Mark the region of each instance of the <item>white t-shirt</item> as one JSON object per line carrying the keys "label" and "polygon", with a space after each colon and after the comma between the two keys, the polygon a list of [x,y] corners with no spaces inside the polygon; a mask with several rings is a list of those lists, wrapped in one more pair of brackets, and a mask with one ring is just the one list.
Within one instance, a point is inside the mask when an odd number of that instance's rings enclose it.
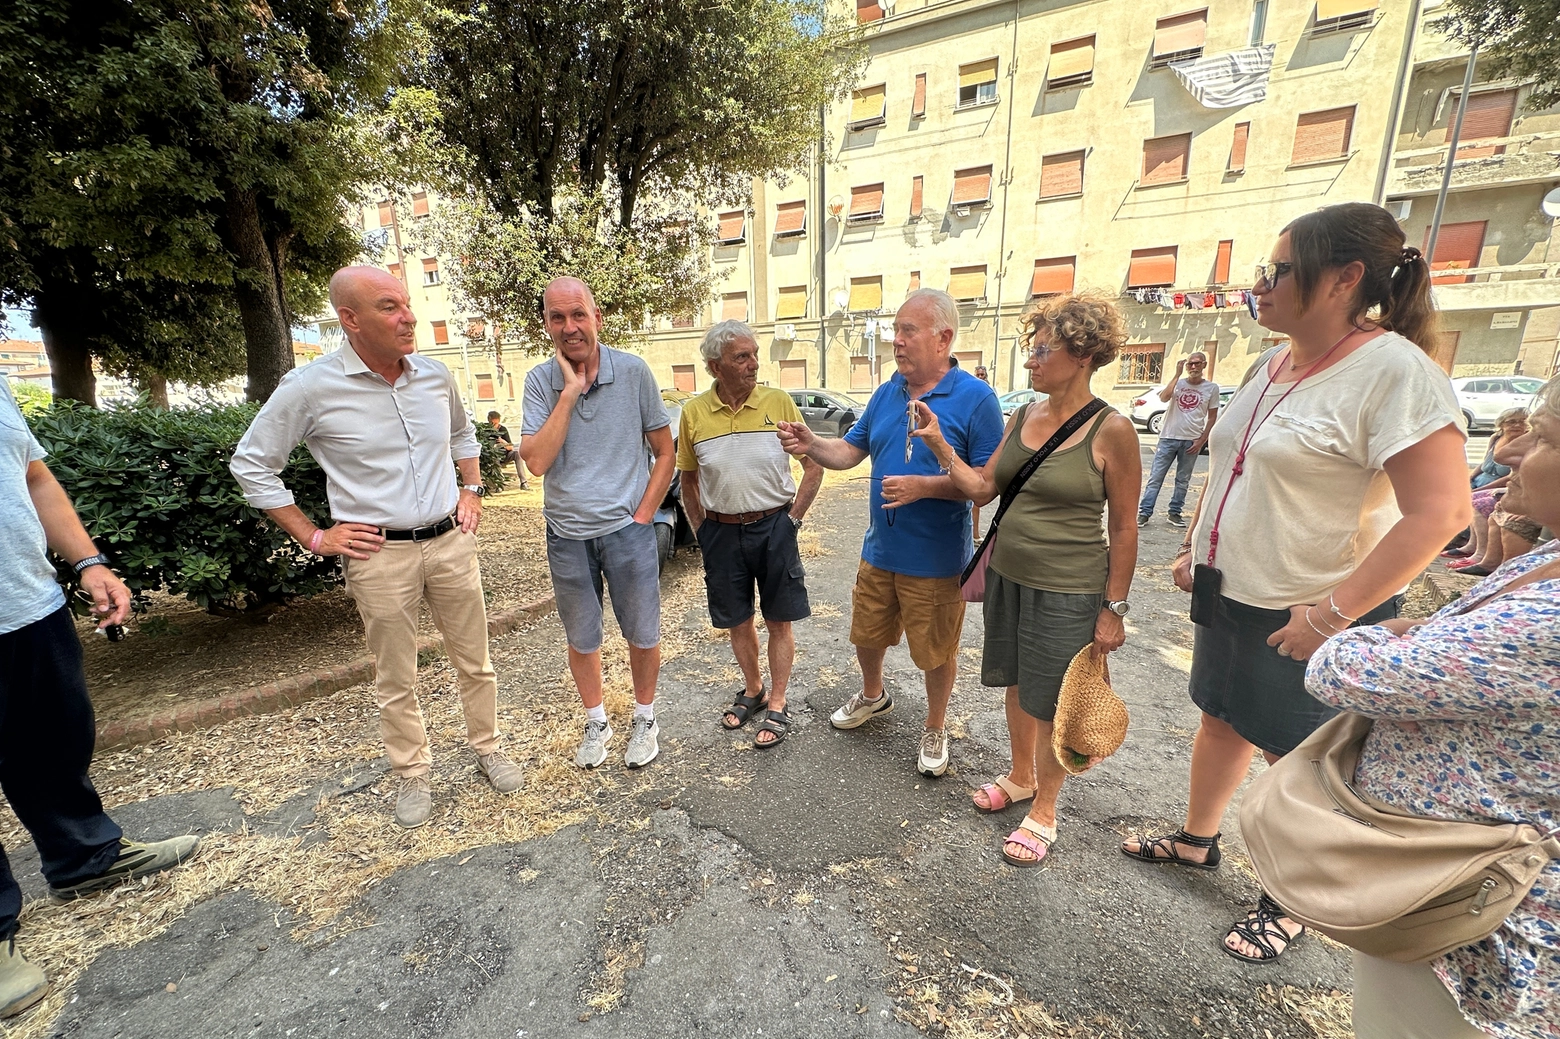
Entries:
{"label": "white t-shirt", "polygon": [[1220,390],[1217,384],[1207,379],[1195,384],[1183,378],[1177,383],[1169,403],[1160,434],[1162,438],[1171,439],[1194,440],[1201,437],[1206,428],[1210,406],[1216,406]]}
{"label": "white t-shirt", "polygon": [[1320,601],[1347,578],[1401,516],[1389,478],[1382,469],[1387,459],[1448,425],[1461,425],[1460,412],[1447,375],[1417,346],[1393,332],[1378,336],[1332,367],[1304,379],[1264,422],[1262,418],[1294,383],[1269,383],[1265,364],[1230,400],[1210,436],[1210,475],[1194,537],[1194,563],[1207,563],[1210,532],[1231,479],[1234,460],[1255,410],[1260,424],[1252,438],[1241,473],[1229,491],[1219,528],[1219,545],[1214,565],[1223,572],[1222,594],[1242,603],[1271,610]]}

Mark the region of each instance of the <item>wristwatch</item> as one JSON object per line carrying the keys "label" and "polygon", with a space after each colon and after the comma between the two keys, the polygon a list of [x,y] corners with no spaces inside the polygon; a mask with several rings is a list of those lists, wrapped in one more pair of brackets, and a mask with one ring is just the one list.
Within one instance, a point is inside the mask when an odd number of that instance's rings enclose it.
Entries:
{"label": "wristwatch", "polygon": [[788,517],[792,523],[795,530],[800,531],[803,527],[805,520],[794,517]]}
{"label": "wristwatch", "polygon": [[1126,600],[1105,600],[1102,607],[1109,610],[1119,616],[1125,616],[1128,612],[1130,608],[1130,603]]}
{"label": "wristwatch", "polygon": [[488,492],[484,485],[478,484],[476,485],[462,485],[462,489],[479,497],[485,497]]}
{"label": "wristwatch", "polygon": [[106,567],[110,562],[107,556],[101,553],[97,553],[80,560],[72,565],[75,572],[79,575],[86,569],[98,565],[102,565]]}

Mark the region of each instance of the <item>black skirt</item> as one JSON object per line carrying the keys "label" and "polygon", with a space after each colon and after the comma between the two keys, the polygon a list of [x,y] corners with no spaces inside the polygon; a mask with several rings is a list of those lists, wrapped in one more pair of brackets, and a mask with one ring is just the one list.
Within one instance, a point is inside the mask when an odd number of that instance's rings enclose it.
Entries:
{"label": "black skirt", "polygon": [[[1213,626],[1196,625],[1190,688],[1191,699],[1205,713],[1228,723],[1243,738],[1269,754],[1285,755],[1338,712],[1309,696],[1305,684],[1307,662],[1281,655],[1265,640],[1290,622],[1290,611],[1258,608],[1220,596]],[[1402,598],[1396,596],[1359,619],[1356,625],[1369,625],[1397,617]]]}

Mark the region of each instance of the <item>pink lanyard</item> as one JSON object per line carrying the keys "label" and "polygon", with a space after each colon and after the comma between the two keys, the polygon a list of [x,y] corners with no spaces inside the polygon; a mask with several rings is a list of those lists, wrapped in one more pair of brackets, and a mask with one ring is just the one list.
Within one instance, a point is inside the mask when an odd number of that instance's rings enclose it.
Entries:
{"label": "pink lanyard", "polygon": [[1359,329],[1351,329],[1320,358],[1308,366],[1306,372],[1296,379],[1267,412],[1258,421],[1257,416],[1262,400],[1273,384],[1274,377],[1270,372],[1267,382],[1257,400],[1234,461],[1233,467],[1210,532],[1210,548],[1207,559],[1208,567],[1214,566],[1219,537],[1219,528],[1223,513],[1236,478],[1243,473],[1245,459],[1254,434],[1269,417],[1281,406],[1284,401],[1310,374],[1316,370]]}

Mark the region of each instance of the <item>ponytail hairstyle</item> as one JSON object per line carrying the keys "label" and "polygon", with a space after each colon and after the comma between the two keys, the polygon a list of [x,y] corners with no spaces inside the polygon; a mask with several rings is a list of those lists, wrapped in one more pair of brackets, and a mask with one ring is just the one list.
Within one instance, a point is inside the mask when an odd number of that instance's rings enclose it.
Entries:
{"label": "ponytail hairstyle", "polygon": [[1427,353],[1434,353],[1439,339],[1438,319],[1430,297],[1430,265],[1419,249],[1405,245],[1405,234],[1394,218],[1382,207],[1364,203],[1345,203],[1328,206],[1297,218],[1282,230],[1289,235],[1296,287],[1302,309],[1309,307],[1323,272],[1359,261],[1365,269],[1349,319],[1358,328],[1366,319],[1415,343]]}

